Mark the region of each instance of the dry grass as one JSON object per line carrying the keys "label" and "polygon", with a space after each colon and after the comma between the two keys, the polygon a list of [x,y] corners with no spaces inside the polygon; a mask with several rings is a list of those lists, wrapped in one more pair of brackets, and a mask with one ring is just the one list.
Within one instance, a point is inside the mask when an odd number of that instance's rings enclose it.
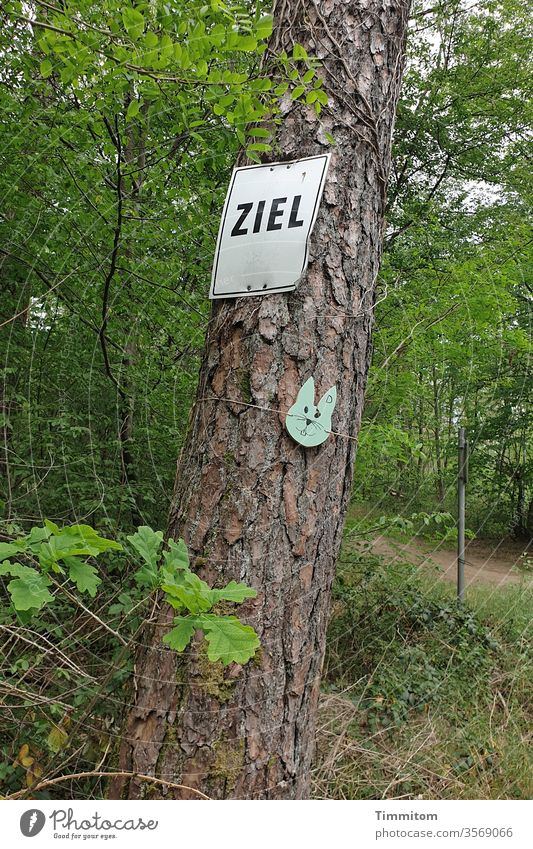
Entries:
{"label": "dry grass", "polygon": [[[326,695],[322,698],[317,739],[317,765],[313,773],[312,792],[314,798],[331,799],[475,799],[530,798],[533,791],[533,773],[528,748],[531,752],[531,734],[515,727],[507,705],[499,697],[495,698],[490,720],[492,724],[490,750],[472,743],[466,749],[451,716],[447,719],[431,713],[416,717],[401,728],[384,728],[369,733],[365,717],[347,694],[339,695]],[[464,757],[467,752],[473,764],[468,766]],[[456,757],[460,748],[463,757]]]}
{"label": "dry grass", "polygon": [[[362,578],[346,573],[331,625],[324,691],[321,701],[317,737],[317,757],[312,779],[312,796],[325,799],[530,799],[533,793],[533,667],[531,632],[533,589],[529,582],[497,592],[479,587],[468,599],[474,626],[471,634],[460,621],[441,619],[437,612],[448,603],[442,582],[428,583],[421,574],[405,571],[406,592],[400,574],[377,567]],[[411,602],[427,604],[433,618],[427,626],[411,618]],[[421,698],[401,710],[394,710],[404,697],[403,687]],[[425,662],[436,673],[427,686]],[[494,641],[483,644],[484,634]]]}

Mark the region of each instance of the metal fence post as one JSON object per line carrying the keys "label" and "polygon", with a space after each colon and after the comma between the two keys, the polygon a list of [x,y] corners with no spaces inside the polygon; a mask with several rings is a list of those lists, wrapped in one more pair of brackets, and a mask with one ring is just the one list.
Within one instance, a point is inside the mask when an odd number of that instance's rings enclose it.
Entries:
{"label": "metal fence post", "polygon": [[464,577],[465,555],[465,490],[467,481],[468,469],[468,443],[465,437],[465,427],[460,427],[458,433],[458,545],[457,568],[457,596],[459,604],[464,602]]}

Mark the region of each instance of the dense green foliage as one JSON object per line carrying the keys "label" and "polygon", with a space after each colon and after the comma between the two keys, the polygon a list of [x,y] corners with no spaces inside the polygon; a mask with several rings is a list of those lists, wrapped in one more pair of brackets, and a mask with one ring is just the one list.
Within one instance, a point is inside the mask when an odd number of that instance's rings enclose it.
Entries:
{"label": "dense green foliage", "polygon": [[[60,752],[66,752],[75,743],[83,752],[91,751],[107,725],[120,717],[127,691],[123,688],[131,674],[138,630],[151,614],[158,589],[177,613],[173,628],[163,636],[163,643],[181,654],[197,631],[203,632],[207,645],[206,656],[211,664],[248,663],[260,646],[255,631],[229,612],[227,607],[257,596],[256,591],[233,580],[221,589],[212,588],[191,571],[187,548],[183,540],[163,542],[163,534],[143,525],[122,544],[102,537],[89,525],[73,525],[62,529],[46,519],[45,524],[0,545],[0,577],[8,576],[7,591],[10,603],[3,606],[0,615],[2,671],[1,691],[9,698],[10,710],[0,723],[0,785],[3,796],[38,782]],[[106,551],[113,553],[98,570],[95,560]]]}
{"label": "dense green foliage", "polygon": [[531,737],[532,706],[529,692],[533,663],[531,636],[531,585],[524,583],[497,589],[487,586],[469,592],[469,606],[457,607],[451,587],[404,561],[391,565],[362,548],[347,546],[337,582],[324,679],[324,694],[319,741],[321,754],[315,777],[315,795],[337,798],[529,798],[532,790],[529,748]]}
{"label": "dense green foliage", "polygon": [[2,5],[2,85],[0,89],[0,142],[4,154],[1,172],[0,265],[2,296],[0,307],[2,382],[0,393],[0,500],[4,517],[27,520],[48,515],[61,521],[88,519],[125,529],[145,521],[164,526],[177,455],[185,431],[208,314],[207,290],[219,212],[238,147],[243,143],[250,158],[270,150],[267,130],[254,124],[278,120],[276,99],[288,89],[295,99],[306,95],[317,113],[325,101],[320,79],[302,47],[296,44],[292,56],[271,57],[267,75],[260,66],[272,26],[271,16],[245,3],[160,3],[78,2],[61,4],[10,2]]}
{"label": "dense green foliage", "polygon": [[532,192],[526,178],[531,125],[529,11],[526,2],[478,3],[466,14],[463,3],[446,3],[432,26],[421,16],[410,41],[410,63],[404,80],[397,124],[385,255],[381,273],[382,302],[378,305],[372,366],[356,475],[356,498],[370,503],[373,509],[409,513],[434,506],[454,510],[458,422],[466,426],[471,449],[467,521],[479,534],[533,533],[533,488],[531,394],[531,240],[527,221]]}
{"label": "dense green foliage", "polygon": [[[110,522],[114,528],[164,524],[176,457],[184,437],[207,318],[206,294],[219,212],[238,146],[244,143],[253,157],[268,150],[267,130],[253,125],[276,116],[276,98],[290,86],[294,97],[306,95],[318,111],[324,104],[315,65],[296,44],[293,57],[268,58],[268,72],[260,65],[271,26],[269,14],[243,4],[77,3],[68,5],[4,3],[2,40],[5,65],[0,96],[0,133],[3,151],[0,271],[2,283],[0,356],[2,360],[0,494],[4,517],[30,521],[49,515],[60,521]],[[528,98],[527,3],[489,0],[468,10],[458,1],[414,19],[409,58],[396,130],[386,249],[381,275],[374,357],[358,462],[356,498],[396,513],[433,507],[452,508],[456,423],[466,423],[472,448],[470,524],[482,533],[526,532],[532,521],[531,419],[527,404],[530,348],[529,238],[526,231]]]}
{"label": "dense green foliage", "polygon": [[[180,652],[198,630],[207,638],[201,649],[213,667],[250,660],[258,646],[256,635],[226,607],[252,597],[254,591],[235,583],[214,590],[190,571],[185,550],[146,526],[165,527],[178,454],[184,442],[209,313],[206,297],[220,210],[235,158],[274,156],[279,97],[303,99],[318,114],[327,107],[318,65],[297,43],[291,56],[272,56],[266,48],[272,24],[267,4],[228,0],[157,2],[7,0],[1,6],[0,169],[0,492],[1,690],[11,704],[3,717],[0,777],[5,795],[17,792],[47,775],[89,770],[113,758],[133,668],[133,647],[156,588],[162,590],[176,610],[176,622],[164,641]],[[471,447],[467,524],[479,535],[531,535],[533,524],[531,385],[531,242],[526,220],[532,198],[527,169],[530,126],[529,5],[523,0],[414,3],[407,67],[395,134],[384,257],[378,285],[373,360],[359,445],[353,498],[365,520],[348,526],[349,541],[381,533],[426,531],[452,539],[455,517],[456,427],[465,423]],[[407,564],[386,571],[380,561],[351,553],[337,588],[327,675],[333,727],[351,741],[340,773],[321,771],[318,793],[349,796],[445,794],[527,795],[523,745],[528,719],[525,680],[530,669],[525,636],[527,595],[511,591],[458,611],[445,591],[428,585]],[[104,783],[99,778],[69,785],[73,796],[103,796]],[[434,733],[435,746],[410,748],[418,733]],[[441,781],[433,773],[433,757],[442,765]],[[461,732],[454,738],[447,710]]]}
{"label": "dense green foliage", "polygon": [[[234,662],[247,663],[260,645],[253,628],[242,624],[235,616],[226,616],[209,612],[222,602],[242,603],[246,598],[256,598],[257,592],[243,584],[232,581],[220,589],[212,589],[191,570],[187,548],[183,540],[168,540],[163,550],[163,533],[142,525],[128,540],[144,565],[132,574],[137,592],[162,590],[164,598],[181,615],[174,617],[175,628],[163,637],[163,641],[180,653],[184,650],[197,630],[203,631],[209,645],[208,656],[211,661],[221,660],[224,665]],[[102,537],[89,525],[73,525],[62,529],[46,519],[44,527],[34,527],[27,535],[13,539],[10,543],[0,543],[0,576],[10,575],[14,578],[6,585],[11,601],[11,612],[26,624],[44,607],[55,600],[49,589],[54,586],[72,600],[67,582],[74,584],[79,593],[95,597],[101,581],[91,559],[108,550],[124,550],[121,544]],[[113,608],[112,613],[128,612],[131,607],[131,596],[126,593]]]}
{"label": "dense green foliage", "polygon": [[[31,521],[49,515],[60,521],[110,522],[114,529],[164,524],[176,456],[183,441],[207,318],[206,294],[220,206],[239,144],[244,143],[253,157],[269,150],[267,130],[253,125],[277,116],[276,98],[290,86],[294,97],[306,95],[318,111],[324,104],[315,65],[296,44],[293,57],[263,57],[272,22],[267,13],[245,4],[84,3],[68,5],[4,3],[2,38],[5,66],[0,94],[0,132],[3,150],[0,272],[2,283],[0,356],[2,360],[0,494],[5,517]],[[528,35],[526,2],[488,0],[470,9],[458,1],[413,19],[409,61],[397,120],[385,256],[381,274],[374,357],[360,447],[355,497],[389,512],[452,508],[456,426],[460,419],[467,426],[471,445],[470,525],[482,533],[526,532],[533,518],[533,470],[530,458],[531,420],[528,406],[531,292],[527,280],[530,244],[527,230]]]}

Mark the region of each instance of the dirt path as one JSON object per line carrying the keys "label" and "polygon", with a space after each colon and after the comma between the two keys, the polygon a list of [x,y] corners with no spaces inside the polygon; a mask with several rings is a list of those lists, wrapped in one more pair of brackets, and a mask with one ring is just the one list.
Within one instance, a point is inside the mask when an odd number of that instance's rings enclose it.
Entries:
{"label": "dirt path", "polygon": [[[526,549],[524,545],[508,539],[489,541],[471,541],[467,546],[465,558],[465,586],[472,584],[481,584],[504,585],[518,583],[524,578],[521,573],[513,569]],[[403,559],[425,568],[435,570],[435,574],[453,582],[457,581],[456,550],[447,549],[416,539],[408,543],[399,543],[385,537],[379,537],[373,542],[372,551],[377,554],[384,555],[392,560]]]}

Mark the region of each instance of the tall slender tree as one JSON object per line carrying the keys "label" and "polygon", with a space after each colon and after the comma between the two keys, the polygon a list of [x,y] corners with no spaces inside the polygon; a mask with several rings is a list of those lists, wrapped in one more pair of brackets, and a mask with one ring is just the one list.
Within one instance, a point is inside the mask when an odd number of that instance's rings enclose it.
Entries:
{"label": "tall slender tree", "polygon": [[[262,649],[256,662],[224,669],[210,664],[198,643],[183,659],[162,647],[161,636],[167,630],[173,612],[162,605],[155,625],[147,625],[137,663],[135,698],[123,734],[120,761],[123,770],[163,776],[218,798],[302,798],[308,793],[314,745],[315,721],[332,583],[352,481],[355,448],[370,357],[372,317],[381,248],[392,130],[401,80],[409,0],[286,0],[277,4],[271,51],[291,53],[295,42],[319,58],[330,106],[317,118],[315,109],[289,97],[282,103],[283,121],[278,138],[282,158],[291,159],[323,152],[331,135],[335,142],[322,205],[314,233],[308,272],[293,294],[220,301],[213,308],[190,429],[179,463],[168,534],[187,540],[197,570],[210,581],[245,580],[259,591],[245,612],[260,636]],[[320,394],[335,383],[338,395],[333,434],[321,447],[306,449],[290,440],[283,420],[301,385],[312,374]],[[112,796],[140,797],[144,785],[134,778],[113,783]]]}

